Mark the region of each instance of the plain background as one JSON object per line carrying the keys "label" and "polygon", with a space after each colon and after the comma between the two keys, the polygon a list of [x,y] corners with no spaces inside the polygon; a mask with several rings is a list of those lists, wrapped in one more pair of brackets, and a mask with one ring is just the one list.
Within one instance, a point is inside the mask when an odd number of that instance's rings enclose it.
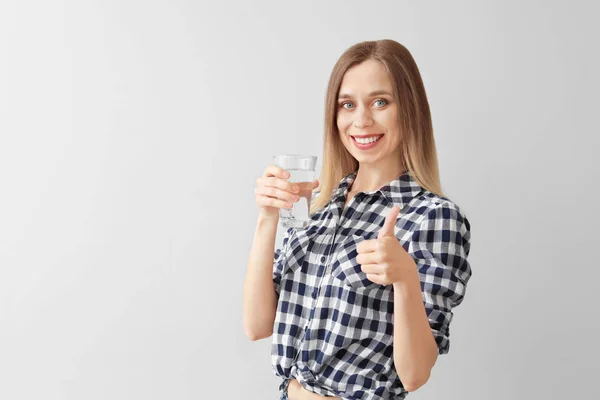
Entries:
{"label": "plain background", "polygon": [[443,189],[465,212],[472,223],[472,280],[452,322],[450,353],[439,357],[429,382],[409,399],[598,399],[598,233],[598,123],[599,63],[595,2],[521,1],[334,1],[270,2],[121,1],[2,1],[0,15],[0,399],[277,399],[279,382],[270,366],[270,339],[250,342],[242,329],[242,288],[257,215],[253,185],[276,153],[309,153],[321,158],[325,87],[334,63],[346,48],[359,41],[391,38],[407,46],[418,63],[431,105]]}

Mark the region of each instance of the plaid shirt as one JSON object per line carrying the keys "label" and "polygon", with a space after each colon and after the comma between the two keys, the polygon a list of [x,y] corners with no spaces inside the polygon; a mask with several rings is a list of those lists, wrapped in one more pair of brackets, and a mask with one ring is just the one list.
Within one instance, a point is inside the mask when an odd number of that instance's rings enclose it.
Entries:
{"label": "plaid shirt", "polygon": [[275,374],[283,379],[280,387],[281,399],[286,399],[289,379],[294,377],[308,390],[324,396],[338,396],[345,400],[369,399],[374,400],[403,399],[407,394],[394,367],[393,356],[393,318],[394,306],[393,285],[381,285],[368,280],[356,260],[358,243],[363,240],[375,239],[393,205],[398,205],[401,210],[393,230],[400,243],[416,262],[426,314],[440,354],[449,352],[449,327],[453,314],[452,309],[462,302],[467,283],[472,273],[467,257],[470,250],[470,223],[459,207],[448,199],[434,194],[419,186],[407,171],[376,191],[357,193],[343,210],[348,189],[356,177],[356,170],[342,179],[325,208],[313,215],[308,226],[302,229],[290,228],[286,231],[281,248],[274,253],[273,280],[278,302],[272,337],[272,366]]}

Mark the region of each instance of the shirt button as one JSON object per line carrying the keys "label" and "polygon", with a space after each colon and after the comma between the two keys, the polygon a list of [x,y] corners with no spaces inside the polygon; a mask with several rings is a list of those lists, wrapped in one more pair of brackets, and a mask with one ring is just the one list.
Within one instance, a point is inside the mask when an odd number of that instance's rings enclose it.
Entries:
{"label": "shirt button", "polygon": [[322,256],[320,260],[322,261],[320,262],[325,262],[326,258],[325,256]]}
{"label": "shirt button", "polygon": [[314,289],[312,295],[312,297],[313,299],[317,297],[317,294],[318,290],[316,289]]}

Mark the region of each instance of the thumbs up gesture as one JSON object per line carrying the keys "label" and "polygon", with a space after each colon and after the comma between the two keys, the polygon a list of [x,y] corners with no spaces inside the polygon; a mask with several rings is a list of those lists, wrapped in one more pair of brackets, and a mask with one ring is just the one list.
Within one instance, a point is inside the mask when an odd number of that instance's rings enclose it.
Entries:
{"label": "thumbs up gesture", "polygon": [[357,246],[358,255],[356,260],[361,266],[361,270],[366,273],[369,280],[382,285],[388,285],[393,283],[402,282],[406,279],[413,277],[416,271],[416,265],[413,259],[406,251],[395,236],[394,229],[395,223],[400,210],[398,206],[394,205],[386,217],[384,224],[378,234],[377,239],[365,240],[360,242]]}

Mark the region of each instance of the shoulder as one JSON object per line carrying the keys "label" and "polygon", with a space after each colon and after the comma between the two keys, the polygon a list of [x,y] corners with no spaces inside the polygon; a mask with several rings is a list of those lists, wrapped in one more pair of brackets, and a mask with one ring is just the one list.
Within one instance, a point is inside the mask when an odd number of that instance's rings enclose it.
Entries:
{"label": "shoulder", "polygon": [[470,223],[467,215],[463,209],[461,209],[457,203],[446,197],[440,196],[431,192],[424,190],[410,202],[405,211],[407,217],[416,225],[427,225],[434,223],[443,224],[445,220],[448,223],[465,225],[466,230],[470,230]]}
{"label": "shoulder", "polygon": [[424,193],[418,204],[413,209],[414,215],[404,238],[411,242],[407,247],[421,251],[426,248],[430,251],[441,251],[445,258],[450,254],[461,254],[466,258],[470,251],[471,233],[471,224],[465,212],[453,200],[430,193]]}

